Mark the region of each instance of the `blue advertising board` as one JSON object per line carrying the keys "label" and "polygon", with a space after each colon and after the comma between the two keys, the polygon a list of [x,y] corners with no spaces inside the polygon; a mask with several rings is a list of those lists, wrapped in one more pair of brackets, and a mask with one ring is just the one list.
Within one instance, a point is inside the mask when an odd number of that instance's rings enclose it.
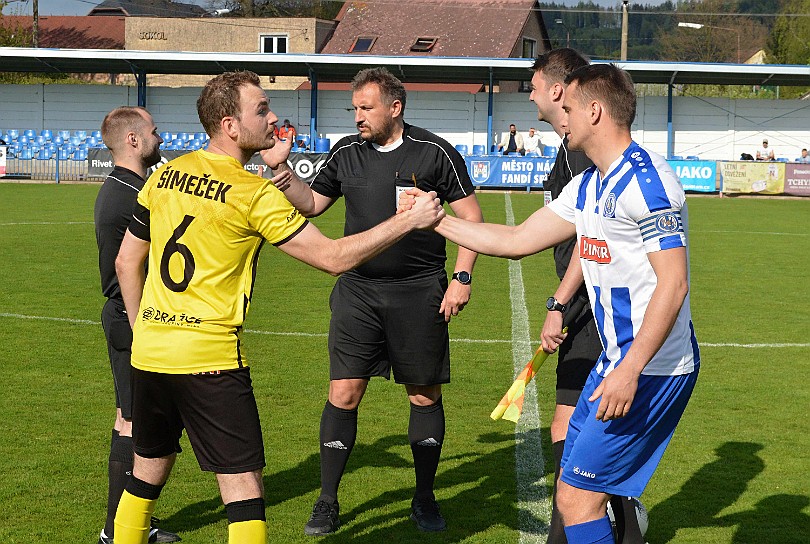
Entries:
{"label": "blue advertising board", "polygon": [[716,192],[717,167],[717,163],[713,161],[679,160],[669,160],[669,164],[673,168],[680,179],[685,191],[708,192]]}
{"label": "blue advertising board", "polygon": [[490,155],[488,156],[466,156],[465,160],[471,179],[476,187],[521,188],[532,188],[541,189],[556,159],[536,156],[525,156],[517,157]]}

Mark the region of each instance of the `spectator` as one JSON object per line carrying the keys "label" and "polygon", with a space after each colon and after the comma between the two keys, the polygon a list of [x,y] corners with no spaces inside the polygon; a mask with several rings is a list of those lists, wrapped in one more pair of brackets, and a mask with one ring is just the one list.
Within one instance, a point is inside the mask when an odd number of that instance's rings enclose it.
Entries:
{"label": "spectator", "polygon": [[525,152],[523,137],[517,130],[515,124],[510,124],[509,131],[502,134],[501,141],[498,146],[498,150],[503,152],[504,155],[514,152],[518,152],[523,155]]}
{"label": "spectator", "polygon": [[524,139],[525,149],[525,153],[533,153],[537,151],[541,144],[541,140],[539,134],[536,132],[534,127],[529,129],[528,136]]}
{"label": "spectator", "polygon": [[757,150],[756,155],[756,160],[760,161],[771,161],[775,160],[775,156],[773,148],[769,148],[769,144],[767,139],[763,139],[762,147]]}
{"label": "spectator", "polygon": [[801,150],[801,157],[797,158],[795,162],[802,163],[810,163],[810,155],[808,155],[808,151],[806,147]]}
{"label": "spectator", "polygon": [[279,139],[287,140],[295,138],[297,133],[295,127],[291,125],[289,119],[285,119],[282,126],[278,128],[278,135]]}

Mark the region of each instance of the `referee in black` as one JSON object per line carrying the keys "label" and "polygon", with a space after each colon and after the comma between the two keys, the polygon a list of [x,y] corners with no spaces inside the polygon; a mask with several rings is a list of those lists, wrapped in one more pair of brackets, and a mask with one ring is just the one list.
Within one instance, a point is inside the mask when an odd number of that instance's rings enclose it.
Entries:
{"label": "referee in black", "polygon": [[[388,379],[392,371],[396,382],[404,385],[411,405],[408,436],[414,460],[416,481],[411,517],[421,531],[441,531],[447,528],[432,490],[446,430],[441,385],[450,381],[448,322],[469,302],[475,253],[460,247],[450,282],[445,271],[445,240],[433,231],[418,231],[410,234],[377,257],[338,278],[329,300],[332,313],[329,336],[330,387],[320,426],[321,493],[304,528],[306,535],[332,534],[339,526],[338,486],[356,439],[358,408],[370,378],[380,376]],[[352,100],[358,134],[337,141],[310,187],[296,178],[278,186],[305,217],[317,216],[343,195],[346,205],[345,236],[366,230],[395,215],[400,192],[413,187],[436,192],[458,217],[479,222],[483,219],[463,158],[448,142],[425,130],[403,122],[407,94],[401,82],[384,68],[369,68],[358,73],[352,83]],[[262,152],[266,163],[273,169],[287,168],[281,148]]]}
{"label": "referee in black", "polygon": [[[114,519],[119,501],[132,471],[133,461],[132,424],[132,400],[130,378],[130,353],[132,334],[115,270],[115,260],[125,233],[130,222],[137,195],[144,184],[148,168],[158,163],[161,158],[159,146],[162,142],[152,117],[146,109],[126,106],[114,109],[104,117],[101,128],[102,139],[112,154],[115,166],[99,190],[94,209],[95,231],[99,254],[99,265],[102,293],[107,299],[102,311],[102,323],[107,343],[114,383],[117,409],[112,435],[108,466],[109,485],[105,526],[100,534],[99,544],[112,544],[114,539]],[[176,534],[157,528],[154,518],[147,542],[175,542],[181,539]]]}

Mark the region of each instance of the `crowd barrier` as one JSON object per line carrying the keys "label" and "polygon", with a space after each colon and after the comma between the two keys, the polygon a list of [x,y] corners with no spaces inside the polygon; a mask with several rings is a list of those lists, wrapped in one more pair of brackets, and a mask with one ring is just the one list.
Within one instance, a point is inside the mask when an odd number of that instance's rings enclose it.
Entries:
{"label": "crowd barrier", "polygon": [[[748,194],[810,196],[810,164],[783,162],[673,160],[669,161],[687,192],[731,194]],[[107,148],[89,149],[86,160],[56,157],[48,159],[9,157],[5,146],[0,146],[0,176],[9,179],[27,179],[64,181],[102,180],[113,167],[112,156]],[[554,158],[534,156],[471,155],[463,157],[475,187],[527,190],[541,189],[554,163]],[[302,153],[291,153],[288,162],[302,180],[310,182],[325,161],[328,153]],[[272,174],[257,153],[244,168],[269,178]],[[166,163],[189,150],[161,150],[161,163]]]}

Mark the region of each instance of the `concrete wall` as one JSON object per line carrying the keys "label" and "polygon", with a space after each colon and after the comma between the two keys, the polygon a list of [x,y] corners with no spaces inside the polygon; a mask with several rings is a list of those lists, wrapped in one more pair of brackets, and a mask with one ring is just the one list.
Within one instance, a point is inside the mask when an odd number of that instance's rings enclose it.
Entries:
{"label": "concrete wall", "polygon": [[[810,101],[792,100],[742,100],[675,97],[673,101],[674,155],[694,155],[710,160],[736,159],[744,152],[753,154],[766,136],[777,156],[792,159],[799,156],[802,147],[810,147]],[[97,130],[105,114],[118,105],[137,105],[137,93],[134,87],[99,85],[1,85],[0,90],[0,128],[88,130]],[[476,145],[486,143],[487,119],[487,94],[423,92],[410,92],[405,113],[406,121],[435,132],[454,144]],[[195,109],[200,88],[173,88],[152,86],[151,76],[147,93],[147,107],[153,113],[160,130],[196,132],[201,130]],[[493,132],[501,133],[513,122],[525,134],[531,126],[537,128],[545,145],[558,145],[559,139],[549,126],[536,120],[536,107],[529,101],[527,92],[495,94]],[[636,123],[632,127],[635,140],[664,156],[667,151],[667,97],[641,97],[638,102]],[[318,132],[335,142],[340,136],[355,133],[350,93],[346,91],[320,91],[318,107]],[[289,118],[302,134],[310,131],[310,91],[287,91],[268,89],[272,110],[282,119]]]}

